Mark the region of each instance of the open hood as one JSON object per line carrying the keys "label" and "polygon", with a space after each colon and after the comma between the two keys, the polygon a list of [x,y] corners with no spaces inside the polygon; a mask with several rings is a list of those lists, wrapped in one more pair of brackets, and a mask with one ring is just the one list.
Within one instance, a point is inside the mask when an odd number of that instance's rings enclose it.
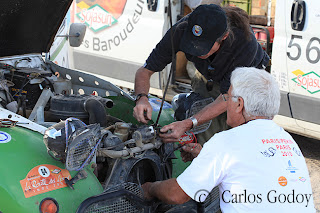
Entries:
{"label": "open hood", "polygon": [[30,53],[37,53],[48,52],[61,23],[63,20],[73,0],[1,0],[0,5],[0,57],[25,54]]}

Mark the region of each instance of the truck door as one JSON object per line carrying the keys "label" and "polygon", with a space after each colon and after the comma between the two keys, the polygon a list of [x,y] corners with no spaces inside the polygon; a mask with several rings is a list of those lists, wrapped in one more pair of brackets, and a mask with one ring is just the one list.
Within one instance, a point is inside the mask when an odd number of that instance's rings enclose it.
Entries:
{"label": "truck door", "polygon": [[275,37],[273,49],[272,62],[271,70],[273,75],[275,76],[279,83],[281,91],[281,107],[280,114],[300,120],[318,124],[320,124],[320,61],[320,6],[317,0],[287,0],[285,1],[277,1],[275,28]]}
{"label": "truck door", "polygon": [[[136,70],[145,63],[145,61],[152,50],[162,37],[167,28],[167,1],[153,0],[75,0],[72,7],[71,17],[71,22],[82,23],[87,24],[87,29],[83,44],[79,47],[72,50],[73,54],[74,68],[92,73],[97,74],[122,81],[113,81],[115,84],[129,88],[133,87],[134,78]],[[153,75],[151,81],[151,86],[155,88],[160,88],[159,75]],[[124,85],[122,85],[118,82],[124,82]]]}

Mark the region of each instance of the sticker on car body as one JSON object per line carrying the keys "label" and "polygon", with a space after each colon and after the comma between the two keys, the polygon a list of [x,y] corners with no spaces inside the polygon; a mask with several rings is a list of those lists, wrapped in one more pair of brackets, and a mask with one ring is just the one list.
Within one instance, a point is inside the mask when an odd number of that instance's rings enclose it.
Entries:
{"label": "sticker on car body", "polygon": [[[162,100],[157,98],[151,98],[150,97],[149,102],[153,109],[153,111],[159,111],[160,109]],[[163,107],[163,109],[167,109],[172,108],[172,105],[166,102],[164,102]]]}
{"label": "sticker on car body", "polygon": [[300,70],[296,70],[292,72],[292,73],[298,77],[293,78],[292,81],[294,81],[298,87],[300,87],[312,94],[318,93],[320,90],[320,77],[317,73],[313,71],[306,73]]}
{"label": "sticker on car body", "polygon": [[68,186],[65,182],[65,178],[66,178],[70,180],[71,176],[68,170],[59,168],[59,167],[53,165],[45,164],[43,165],[39,165],[31,169],[28,173],[25,179],[21,180],[20,183],[24,194],[26,198],[27,198],[44,193],[58,189],[63,188]]}
{"label": "sticker on car body", "polygon": [[11,141],[11,135],[5,132],[1,131],[0,132],[0,143],[7,143]]}

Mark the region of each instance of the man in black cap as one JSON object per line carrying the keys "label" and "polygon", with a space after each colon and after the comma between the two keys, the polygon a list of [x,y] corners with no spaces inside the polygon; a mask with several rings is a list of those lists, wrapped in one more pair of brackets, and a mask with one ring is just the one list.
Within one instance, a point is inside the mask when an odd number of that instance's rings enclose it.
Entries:
{"label": "man in black cap", "polygon": [[212,127],[204,133],[201,142],[207,141],[214,133],[219,132],[228,128],[226,122],[226,103],[223,99],[222,94],[226,94],[230,86],[230,80],[231,72],[237,67],[250,67],[265,68],[269,61],[269,57],[263,50],[256,40],[249,24],[249,19],[247,14],[241,9],[234,7],[230,7],[222,8],[217,5],[212,4],[210,5],[202,5],[198,7],[189,15],[185,17],[178,22],[168,31],[149,56],[144,66],[138,69],[135,78],[135,93],[137,96],[136,105],[134,109],[133,115],[139,122],[146,123],[151,119],[152,112],[152,108],[148,101],[147,95],[150,87],[150,79],[151,75],[164,69],[166,65],[172,62],[172,52],[176,53],[180,51],[184,52],[188,60],[194,63],[197,70],[196,77],[192,79],[192,89],[204,97],[213,97],[215,101],[209,105],[192,117],[181,121],[175,122],[162,128],[160,132],[166,132],[171,129],[171,133],[160,135],[165,142],[176,142],[184,132],[189,130],[198,125],[213,119]]}

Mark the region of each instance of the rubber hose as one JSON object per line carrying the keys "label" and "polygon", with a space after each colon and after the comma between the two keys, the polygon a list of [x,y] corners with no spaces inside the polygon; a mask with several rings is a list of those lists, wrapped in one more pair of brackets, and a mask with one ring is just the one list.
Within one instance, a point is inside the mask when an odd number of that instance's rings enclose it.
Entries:
{"label": "rubber hose", "polygon": [[95,99],[88,99],[84,104],[85,111],[86,110],[89,114],[89,124],[99,123],[101,127],[105,127],[107,125],[106,116],[106,111],[104,105],[99,101]]}

